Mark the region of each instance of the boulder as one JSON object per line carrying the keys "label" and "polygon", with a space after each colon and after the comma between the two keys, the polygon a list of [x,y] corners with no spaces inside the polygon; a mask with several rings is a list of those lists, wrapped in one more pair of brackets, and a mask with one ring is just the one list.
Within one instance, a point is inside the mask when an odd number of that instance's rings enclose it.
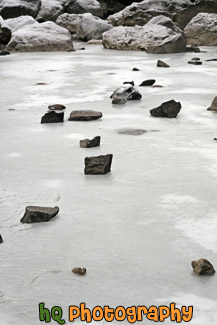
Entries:
{"label": "boulder", "polygon": [[216,96],[213,100],[212,104],[211,105],[207,110],[213,111],[217,111],[217,98]]}
{"label": "boulder", "polygon": [[[185,52],[186,50],[186,41],[184,37],[181,32],[177,32],[173,27],[173,29],[160,24],[160,19],[157,24],[155,19],[154,19],[144,26],[124,27],[122,26],[116,27],[103,34],[103,43],[104,47],[109,49],[128,50],[145,50],[149,53],[158,54],[170,53]],[[173,25],[172,21],[170,25]]]}
{"label": "boulder", "polygon": [[76,14],[91,13],[96,16],[102,17],[103,15],[103,14],[100,3],[96,0],[66,0],[65,5],[65,11],[68,13],[72,14]]}
{"label": "boulder", "polygon": [[161,60],[158,60],[157,63],[157,67],[162,67],[166,68],[170,67],[168,64]]}
{"label": "boulder", "polygon": [[64,122],[64,113],[58,113],[54,111],[52,111],[47,113],[42,117],[41,122],[41,124],[50,123],[60,123]]}
{"label": "boulder", "polygon": [[86,268],[82,267],[83,268],[79,267],[74,268],[72,269],[72,273],[82,276],[84,276],[86,273]]}
{"label": "boulder", "polygon": [[193,268],[194,273],[196,273],[198,275],[213,275],[215,272],[215,270],[212,264],[206,259],[202,259],[204,258],[201,259],[197,261],[192,261],[191,264]]}
{"label": "boulder", "polygon": [[57,17],[64,13],[64,8],[61,0],[41,0],[41,7],[36,19],[37,19],[38,22],[53,21],[54,21],[58,18]]}
{"label": "boulder", "polygon": [[19,221],[22,223],[29,223],[27,224],[42,222],[47,222],[49,221],[56,216],[59,212],[59,208],[57,207],[52,208],[50,207],[45,207],[31,206],[27,206],[23,218]]}
{"label": "boulder", "polygon": [[85,160],[85,169],[84,171],[85,175],[106,175],[109,171],[110,173],[113,156],[112,154],[107,154],[109,155],[103,155],[95,157],[86,157]]}
{"label": "boulder", "polygon": [[5,20],[4,21],[4,26],[10,29],[13,34],[16,30],[17,30],[27,25],[37,24],[37,21],[31,16],[19,16],[21,17],[12,18]]}
{"label": "boulder", "polygon": [[102,117],[102,113],[100,112],[89,110],[81,110],[79,111],[72,111],[69,118],[69,121],[90,121],[94,120],[99,119]]}
{"label": "boulder", "polygon": [[90,148],[100,146],[101,137],[99,136],[97,136],[92,139],[85,139],[80,141],[80,147],[83,148]]}
{"label": "boulder", "polygon": [[41,2],[40,0],[1,0],[1,4],[0,15],[5,19],[18,17],[23,15],[27,15],[31,16],[35,18],[40,10]]}
{"label": "boulder", "polygon": [[0,236],[0,244],[4,243],[3,242],[3,239],[1,234]]}
{"label": "boulder", "polygon": [[123,86],[116,89],[110,97],[112,100],[112,104],[125,104],[127,101],[132,100],[139,100],[143,97],[142,96],[133,86],[129,85],[127,86]]}
{"label": "boulder", "polygon": [[163,117],[172,118],[176,118],[181,109],[181,105],[180,102],[177,102],[173,100],[171,100],[162,104],[158,107],[151,110],[150,109],[150,114],[154,117]]}
{"label": "boulder", "polygon": [[188,44],[199,46],[217,46],[217,14],[201,13],[200,12],[197,16],[192,19],[186,27],[184,31],[187,41]]}
{"label": "boulder", "polygon": [[24,52],[43,51],[68,51],[73,49],[72,38],[71,40],[71,35],[68,30],[64,28],[59,26],[53,22],[46,22],[41,24],[37,23],[25,26],[15,31],[8,45],[7,46],[7,50]]}
{"label": "boulder", "polygon": [[4,21],[0,15],[0,48],[2,44],[3,46],[8,44],[11,38],[12,34],[10,29],[5,25]]}
{"label": "boulder", "polygon": [[155,84],[156,80],[152,79],[148,79],[150,80],[146,80],[142,82],[139,86],[141,87],[146,86],[151,86]]}
{"label": "boulder", "polygon": [[76,33],[78,24],[79,24],[81,19],[81,15],[76,14],[72,14],[64,13],[57,18],[56,23],[57,24],[67,29],[71,33],[73,34]]}

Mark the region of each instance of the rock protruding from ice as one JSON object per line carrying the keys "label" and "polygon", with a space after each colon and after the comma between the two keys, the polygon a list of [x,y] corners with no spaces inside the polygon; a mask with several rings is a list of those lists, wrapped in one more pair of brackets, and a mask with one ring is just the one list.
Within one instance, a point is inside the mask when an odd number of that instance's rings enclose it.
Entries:
{"label": "rock protruding from ice", "polygon": [[155,84],[156,80],[154,79],[149,79],[144,81],[138,86],[142,87],[147,86],[151,86]]}
{"label": "rock protruding from ice", "polygon": [[165,102],[158,107],[151,110],[150,109],[150,114],[154,117],[161,117],[172,118],[176,118],[181,109],[181,103],[174,100],[169,100],[171,101]]}
{"label": "rock protruding from ice", "polygon": [[0,11],[0,15],[5,19],[18,17],[23,15],[27,15],[31,16],[35,18],[37,15],[40,9],[41,4],[41,0],[2,0],[1,2]]}
{"label": "rock protruding from ice", "polygon": [[25,26],[19,29],[14,32],[10,41],[7,47],[7,50],[12,51],[30,52],[43,51],[68,51],[73,49],[73,45],[71,35],[68,30],[64,28],[59,26],[53,22],[49,22],[41,23],[42,24],[37,23]]}
{"label": "rock protruding from ice", "polygon": [[107,154],[109,155],[103,155],[95,157],[86,157],[85,160],[85,169],[84,171],[85,175],[106,175],[109,171],[110,173],[113,156],[112,154]]}
{"label": "rock protruding from ice", "polygon": [[141,100],[142,96],[133,86],[129,85],[128,86],[126,85],[127,86],[122,86],[115,90],[111,96],[110,97],[112,100],[112,104],[120,104],[118,105],[125,104],[127,101],[132,100]]}
{"label": "rock protruding from ice", "polygon": [[59,212],[59,208],[57,207],[51,208],[53,207],[45,207],[31,206],[27,206],[26,209],[25,213],[23,217],[20,221],[22,222],[20,223],[26,223],[30,224],[32,223],[47,222],[49,221],[56,216]]}
{"label": "rock protruding from ice", "polygon": [[65,4],[65,8],[66,12],[71,14],[75,14],[92,13],[93,15],[101,17],[103,15],[100,3],[96,0],[66,0]]}
{"label": "rock protruding from ice", "polygon": [[48,108],[50,111],[62,111],[66,109],[66,107],[64,105],[60,104],[52,104],[54,105],[49,105]]}
{"label": "rock protruding from ice", "polygon": [[191,264],[193,268],[194,273],[196,273],[198,275],[213,275],[215,272],[215,270],[212,264],[206,259],[202,259],[204,258],[201,259],[197,261],[192,261]]}
{"label": "rock protruding from ice", "polygon": [[59,15],[63,14],[64,12],[64,8],[61,0],[41,0],[41,7],[36,19],[40,22],[51,21],[55,21]]}
{"label": "rock protruding from ice", "polygon": [[82,276],[84,276],[86,273],[86,268],[82,267],[83,268],[79,267],[74,268],[72,269],[72,273]]}
{"label": "rock protruding from ice", "polygon": [[94,120],[99,119],[102,117],[102,113],[97,111],[87,110],[80,110],[78,111],[72,111],[69,118],[69,121],[90,121]]}
{"label": "rock protruding from ice", "polygon": [[217,98],[216,96],[213,100],[212,104],[211,105],[207,110],[213,111],[217,111]]}
{"label": "rock protruding from ice", "polygon": [[168,64],[161,60],[158,60],[157,63],[157,67],[161,67],[166,68],[170,67]]}
{"label": "rock protruding from ice", "polygon": [[92,139],[85,139],[80,141],[80,147],[83,148],[90,148],[100,146],[101,137],[99,136],[97,136]]}
{"label": "rock protruding from ice", "polygon": [[60,123],[64,122],[64,112],[58,113],[54,111],[51,111],[47,113],[42,117],[41,122],[41,124],[52,123]]}
{"label": "rock protruding from ice", "polygon": [[188,44],[196,46],[217,46],[217,14],[211,13],[200,13],[195,17],[194,17],[186,27],[184,31],[187,41]]}

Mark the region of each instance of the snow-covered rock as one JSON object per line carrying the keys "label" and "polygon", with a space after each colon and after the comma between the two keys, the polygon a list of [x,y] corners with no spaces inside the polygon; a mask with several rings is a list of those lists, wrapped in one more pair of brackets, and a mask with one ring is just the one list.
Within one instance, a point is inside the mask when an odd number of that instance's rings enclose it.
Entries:
{"label": "snow-covered rock", "polygon": [[96,16],[102,16],[102,11],[100,3],[96,0],[66,0],[65,7],[67,13],[75,14],[90,13],[91,13]]}
{"label": "snow-covered rock", "polygon": [[18,17],[22,15],[29,15],[35,18],[40,10],[41,2],[40,0],[0,0],[0,15],[5,19],[11,18]]}
{"label": "snow-covered rock", "polygon": [[76,33],[78,24],[81,20],[81,15],[76,14],[72,14],[64,13],[57,18],[56,23],[57,24],[67,29],[72,33]]}
{"label": "snow-covered rock", "polygon": [[103,33],[113,28],[113,26],[109,23],[107,21],[103,20],[98,17],[94,16],[89,13],[85,13],[87,14],[80,15],[81,19],[77,26],[77,28],[76,32],[79,38],[80,38],[86,41],[93,39],[101,39]]}
{"label": "snow-covered rock", "polygon": [[217,46],[217,14],[200,13],[190,21],[190,22],[186,27],[184,31],[185,35],[187,39],[187,43],[191,45],[204,46]]}
{"label": "snow-covered rock", "polygon": [[12,36],[11,40],[7,46],[7,50],[12,51],[32,52],[35,51],[63,51],[72,50],[73,46],[70,32],[64,28],[59,26],[53,22],[47,22],[39,24],[38,23],[25,26],[15,31]]}
{"label": "snow-covered rock", "polygon": [[19,16],[21,17],[12,18],[5,20],[4,21],[4,26],[10,29],[12,33],[14,32],[20,28],[25,27],[23,26],[34,24],[38,24],[36,20],[31,16]]}
{"label": "snow-covered rock", "polygon": [[54,21],[58,18],[57,17],[64,13],[64,9],[63,4],[61,0],[41,0],[41,8],[37,16],[37,20],[40,22],[49,21]]}

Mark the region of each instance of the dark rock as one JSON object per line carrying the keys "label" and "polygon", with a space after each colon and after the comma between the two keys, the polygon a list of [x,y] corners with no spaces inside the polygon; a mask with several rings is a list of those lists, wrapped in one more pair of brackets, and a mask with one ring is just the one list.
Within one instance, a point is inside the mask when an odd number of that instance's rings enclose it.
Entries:
{"label": "dark rock", "polygon": [[171,100],[169,101],[164,103],[160,106],[149,111],[153,117],[161,117],[174,118],[177,116],[181,109],[181,105],[180,102],[177,102],[173,100]]}
{"label": "dark rock", "polygon": [[201,52],[199,48],[200,47],[194,46],[189,46],[191,47],[187,46],[186,48],[187,52],[201,53],[199,52]]}
{"label": "dark rock", "polygon": [[217,58],[213,59],[205,60],[207,62],[217,61]]}
{"label": "dark rock", "polygon": [[194,273],[196,273],[198,275],[213,275],[215,272],[215,270],[212,264],[206,259],[201,259],[197,261],[192,261],[191,264],[193,268]]}
{"label": "dark rock", "polygon": [[10,55],[10,52],[8,51],[0,51],[0,56]]}
{"label": "dark rock", "polygon": [[49,110],[53,111],[57,110],[55,111],[62,111],[66,109],[67,108],[63,105],[59,104],[53,104],[55,105],[50,105],[48,106]]}
{"label": "dark rock", "polygon": [[80,141],[80,147],[85,148],[90,148],[100,146],[101,137],[99,136],[97,136],[92,139],[85,139]]}
{"label": "dark rock", "polygon": [[86,268],[82,267],[84,268],[77,267],[72,269],[72,273],[82,276],[84,276],[86,273]]}
{"label": "dark rock", "polygon": [[3,239],[1,235],[0,236],[0,244],[4,243],[3,242]]}
{"label": "dark rock", "polygon": [[79,50],[87,50],[83,47],[81,48],[77,49]]}
{"label": "dark rock", "polygon": [[0,22],[0,45],[6,45],[10,42],[12,34],[10,29],[6,27],[2,27],[1,24],[1,20]]}
{"label": "dark rock", "polygon": [[115,96],[112,101],[112,104],[117,105],[123,105],[127,103],[127,98],[123,96]]}
{"label": "dark rock", "polygon": [[170,67],[168,64],[163,61],[159,60],[158,59],[157,66],[158,67],[162,67],[166,68]]}
{"label": "dark rock", "polygon": [[85,160],[85,169],[84,171],[85,175],[104,175],[110,172],[113,156],[112,154],[107,154],[109,155],[103,155],[95,157],[86,157]]}
{"label": "dark rock", "polygon": [[213,101],[211,105],[207,110],[212,111],[217,111],[217,98],[216,96],[213,100]]}
{"label": "dark rock", "polygon": [[102,113],[100,112],[89,110],[82,110],[78,111],[72,111],[69,118],[69,121],[90,121],[98,119],[102,117]]}
{"label": "dark rock", "polygon": [[135,85],[134,81],[130,81],[132,82],[123,82],[123,84],[131,84],[132,86],[136,86]]}
{"label": "dark rock", "polygon": [[160,85],[154,85],[151,87],[156,88],[162,88],[164,86]]}
{"label": "dark rock", "polygon": [[39,82],[39,83],[34,84],[38,86],[46,85],[46,83]]}
{"label": "dark rock", "polygon": [[122,129],[118,130],[118,134],[125,135],[133,135],[138,136],[136,135],[141,135],[147,132],[146,130],[140,129],[136,129],[124,128],[126,129]]}
{"label": "dark rock", "polygon": [[132,71],[139,71],[141,70],[137,68],[133,68]]}
{"label": "dark rock", "polygon": [[41,122],[41,124],[48,123],[55,123],[64,122],[64,113],[57,113],[54,111],[52,111],[47,113],[42,117]]}
{"label": "dark rock", "polygon": [[157,81],[153,79],[149,79],[151,80],[146,80],[142,82],[139,86],[150,86],[155,85],[153,84]]}
{"label": "dark rock", "polygon": [[215,141],[217,141],[217,138],[212,139]]}
{"label": "dark rock", "polygon": [[31,16],[35,19],[41,7],[41,1],[39,0],[13,0],[9,1],[5,0],[7,1],[3,1],[2,6],[0,10],[0,15],[5,19],[13,18],[26,15]]}
{"label": "dark rock", "polygon": [[197,65],[202,65],[202,62],[200,61],[189,61],[188,64]]}
{"label": "dark rock", "polygon": [[200,61],[200,58],[196,57],[195,57],[190,60],[192,61]]}
{"label": "dark rock", "polygon": [[32,223],[47,222],[49,221],[56,216],[59,212],[59,208],[57,207],[52,208],[50,207],[43,207],[31,206],[27,206],[26,209],[25,213],[23,217],[20,221],[22,222],[20,223],[26,223],[30,224]]}
{"label": "dark rock", "polygon": [[130,86],[124,86],[120,87],[114,91],[110,98],[113,99],[112,103],[115,104],[124,104],[129,100],[139,100],[143,97],[142,96],[133,86],[129,85]]}

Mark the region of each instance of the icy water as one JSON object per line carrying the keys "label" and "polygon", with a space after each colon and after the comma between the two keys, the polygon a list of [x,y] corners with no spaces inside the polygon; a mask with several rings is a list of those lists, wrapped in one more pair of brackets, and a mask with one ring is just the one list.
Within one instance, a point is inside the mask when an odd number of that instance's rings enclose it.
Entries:
{"label": "icy water", "polygon": [[[166,305],[174,301],[178,306],[194,305],[194,315],[191,324],[200,325],[217,325],[217,275],[209,277],[198,277],[192,273],[191,261],[204,257],[210,260],[217,270],[217,144],[213,139],[217,134],[217,114],[206,110],[217,95],[217,62],[203,62],[203,66],[191,66],[186,63],[193,57],[198,56],[203,60],[217,57],[217,48],[203,48],[208,52],[196,54],[149,55],[144,52],[124,52],[104,50],[99,46],[87,46],[86,50],[67,53],[39,53],[15,54],[0,58],[0,133],[1,141],[0,161],[1,171],[0,194],[1,216],[0,229],[4,242],[0,247],[1,272],[0,283],[0,325],[39,325],[38,305],[42,301],[48,309],[57,304],[63,308],[65,321],[67,318],[67,306],[85,302],[89,308],[99,306]],[[164,88],[138,87],[144,97],[141,102],[130,102],[123,106],[111,106],[110,94],[125,81],[135,81],[137,87],[145,79],[156,79],[156,83]],[[27,205],[60,206],[59,216],[46,224],[22,225],[20,220]],[[114,155],[111,173],[104,176],[84,176],[84,157],[109,153]],[[149,110],[170,99],[182,102],[182,109],[177,119],[161,119],[151,117]],[[64,124],[50,125],[41,125],[40,120],[49,104],[61,103],[67,106]],[[91,122],[68,122],[71,110],[90,109],[102,111],[103,119]],[[100,148],[84,149],[79,147],[79,139],[102,136],[102,144]],[[72,267],[83,266],[87,268],[87,275],[82,278],[71,273]],[[139,135],[125,135],[122,129],[139,129],[148,131]],[[157,59],[162,59],[172,66],[168,69],[156,68]],[[145,318],[142,324],[154,323]],[[139,68],[140,72],[132,72],[133,67]]]}

